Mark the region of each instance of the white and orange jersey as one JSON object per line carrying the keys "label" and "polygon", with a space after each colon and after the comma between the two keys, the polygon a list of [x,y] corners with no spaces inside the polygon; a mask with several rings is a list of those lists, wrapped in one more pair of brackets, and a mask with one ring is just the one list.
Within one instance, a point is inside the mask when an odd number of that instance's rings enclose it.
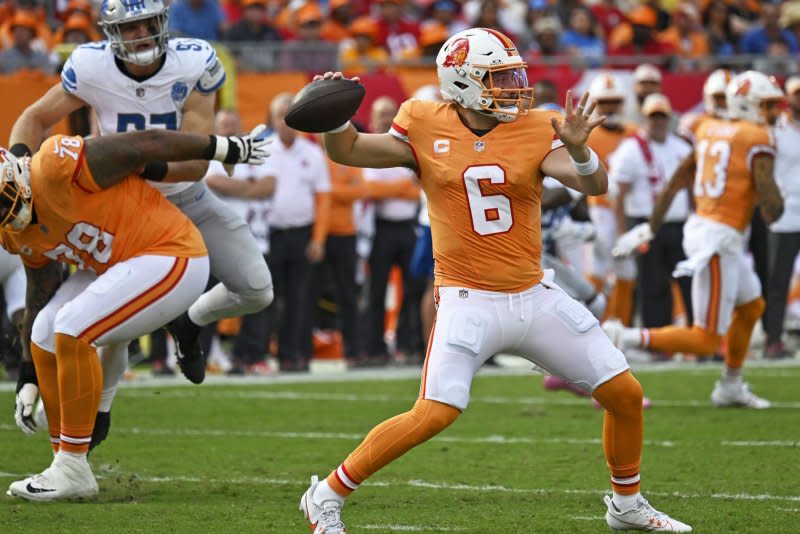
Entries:
{"label": "white and orange jersey", "polygon": [[[608,170],[609,164],[609,157],[618,147],[623,140],[637,132],[636,125],[629,123],[624,123],[620,129],[612,129],[604,128],[602,125],[596,128],[591,132],[588,140],[588,144],[597,154],[599,158]],[[588,196],[588,204],[592,206],[612,207],[606,195]]]}
{"label": "white and orange jersey", "polygon": [[461,122],[455,104],[411,99],[403,103],[389,133],[410,144],[416,158],[420,181],[427,198],[432,232],[435,264],[435,283],[440,286],[456,286],[501,292],[517,292],[531,287],[541,280],[541,196],[542,182],[541,163],[551,150],[561,145],[549,123],[555,112],[534,110],[510,123],[501,123],[483,136],[478,136]]}
{"label": "white and orange jersey", "polygon": [[694,194],[696,202],[696,213],[701,217],[730,226],[740,232],[744,231],[750,222],[757,198],[757,194],[752,173],[752,161],[757,154],[775,154],[774,142],[767,127],[750,122],[711,119],[703,122],[697,132],[694,150],[697,170],[694,186]]}
{"label": "white and orange jersey", "polygon": [[25,265],[36,268],[53,261],[67,263],[101,274],[116,263],[138,256],[149,255],[177,256],[187,258],[206,256],[207,252],[201,235],[189,219],[161,194],[137,177],[129,177],[109,189],[100,189],[85,163],[83,138],[58,135],[47,139],[31,160],[31,188],[35,220],[21,233],[0,232],[0,244],[9,251],[20,255]]}

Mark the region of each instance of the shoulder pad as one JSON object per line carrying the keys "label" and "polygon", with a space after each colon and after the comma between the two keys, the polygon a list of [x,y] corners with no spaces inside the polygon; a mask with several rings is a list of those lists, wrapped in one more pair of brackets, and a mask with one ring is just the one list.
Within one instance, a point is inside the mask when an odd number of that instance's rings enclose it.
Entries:
{"label": "shoulder pad", "polygon": [[79,80],[83,80],[91,78],[93,74],[93,67],[102,65],[100,59],[106,52],[108,41],[100,41],[102,42],[90,43],[80,45],[74,49],[65,63],[61,73],[61,77],[62,85],[65,91],[71,94],[76,94],[79,90]]}

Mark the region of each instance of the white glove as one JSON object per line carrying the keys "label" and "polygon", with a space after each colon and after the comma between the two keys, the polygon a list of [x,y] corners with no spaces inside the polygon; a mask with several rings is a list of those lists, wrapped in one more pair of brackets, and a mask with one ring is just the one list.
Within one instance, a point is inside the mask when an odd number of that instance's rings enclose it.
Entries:
{"label": "white glove", "polygon": [[651,227],[648,222],[641,223],[625,233],[618,238],[612,250],[613,257],[620,257],[629,256],[643,245],[648,243],[653,239],[654,235]]}
{"label": "white glove", "polygon": [[558,245],[563,248],[570,248],[591,240],[595,238],[595,226],[590,222],[577,222],[566,217],[558,226],[552,234]]}
{"label": "white glove", "polygon": [[257,139],[266,129],[265,124],[258,124],[249,134],[242,136],[213,136],[213,159],[228,164],[244,163],[257,164],[263,163],[266,158],[270,156],[271,152],[266,148],[272,141],[272,137]]}
{"label": "white glove", "polygon": [[29,435],[34,434],[37,430],[37,426],[33,418],[34,412],[34,408],[39,396],[38,385],[33,362],[27,361],[22,361],[20,367],[16,390],[15,413],[15,421],[18,427],[24,432]]}

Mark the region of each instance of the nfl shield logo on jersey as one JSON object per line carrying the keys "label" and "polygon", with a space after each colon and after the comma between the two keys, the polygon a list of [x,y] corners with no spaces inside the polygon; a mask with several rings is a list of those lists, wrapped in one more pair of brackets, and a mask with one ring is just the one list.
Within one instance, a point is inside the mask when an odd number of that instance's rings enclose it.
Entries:
{"label": "nfl shield logo on jersey", "polygon": [[171,93],[171,97],[174,101],[178,102],[184,100],[188,93],[188,88],[186,84],[182,82],[178,81],[172,86]]}
{"label": "nfl shield logo on jersey", "polygon": [[141,87],[137,87],[135,93],[136,91],[136,96],[139,98],[144,98],[145,94],[145,89]]}
{"label": "nfl shield logo on jersey", "polygon": [[483,152],[485,149],[485,143],[482,141],[476,141],[474,144],[474,150],[477,152]]}

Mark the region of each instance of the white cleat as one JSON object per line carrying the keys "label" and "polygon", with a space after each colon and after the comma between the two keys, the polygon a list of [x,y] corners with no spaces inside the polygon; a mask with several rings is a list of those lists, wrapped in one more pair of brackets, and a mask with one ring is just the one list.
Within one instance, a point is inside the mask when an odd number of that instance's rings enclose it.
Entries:
{"label": "white cleat", "polygon": [[654,509],[644,497],[639,496],[636,507],[623,513],[614,503],[611,497],[605,496],[604,501],[607,506],[606,519],[608,525],[612,530],[625,531],[632,530],[654,532],[692,532],[692,527],[668,516],[668,515]]}
{"label": "white cleat", "polygon": [[341,520],[340,516],[342,507],[344,503],[344,498],[335,499],[331,499],[321,502],[317,502],[314,498],[317,487],[320,483],[318,477],[315,475],[311,477],[311,485],[304,494],[301,499],[299,509],[304,512],[305,517],[309,522],[313,534],[346,534],[345,526]]}
{"label": "white cleat", "polygon": [[629,349],[639,347],[641,342],[641,334],[639,329],[625,327],[619,320],[613,319],[602,322],[602,329],[615,346],[623,352]]}
{"label": "white cleat", "polygon": [[768,409],[771,405],[770,401],[759,397],[751,392],[747,383],[743,382],[727,382],[721,380],[716,382],[715,387],[711,395],[712,404],[716,407],[743,407],[755,409]]}
{"label": "white cleat", "polygon": [[7,491],[7,496],[14,496],[33,501],[51,501],[70,500],[95,497],[98,493],[98,485],[86,458],[71,456],[64,453],[58,453],[49,467],[39,474],[12,483]]}

